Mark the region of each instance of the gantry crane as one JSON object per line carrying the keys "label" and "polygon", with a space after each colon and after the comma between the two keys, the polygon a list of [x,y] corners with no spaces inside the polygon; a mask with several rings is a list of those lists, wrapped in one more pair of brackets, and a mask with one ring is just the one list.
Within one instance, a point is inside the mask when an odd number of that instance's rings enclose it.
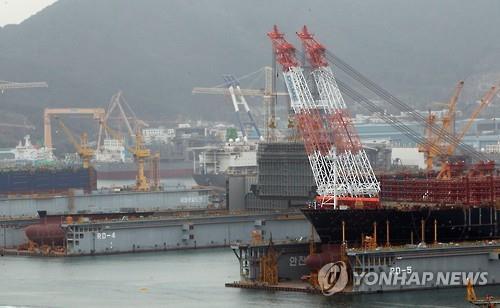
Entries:
{"label": "gantry crane", "polygon": [[448,110],[441,120],[442,124],[441,132],[437,134],[434,134],[431,128],[436,125],[437,119],[436,115],[430,111],[427,120],[428,121],[425,133],[426,138],[425,143],[419,146],[419,152],[423,152],[425,157],[426,169],[429,172],[433,170],[434,164],[434,158],[442,152],[438,151],[442,148],[443,133],[454,134],[454,127],[456,112],[456,105],[460,94],[464,85],[464,81],[459,81],[448,103]]}
{"label": "gantry crane", "polygon": [[45,108],[44,113],[44,143],[46,148],[51,149],[53,145],[52,140],[51,127],[51,123],[50,119],[51,115],[68,114],[89,114],[93,116],[93,118],[101,121],[104,117],[106,111],[102,108]]}
{"label": "gantry crane", "polygon": [[[489,105],[496,95],[500,90],[500,85],[496,85],[491,87],[487,93],[482,97],[478,105],[473,112],[464,126],[455,138],[460,142],[461,142],[465,135],[468,131],[477,117],[481,112],[485,108]],[[457,144],[450,144],[447,145],[444,157],[441,158],[442,162],[441,169],[438,175],[438,179],[448,179],[452,176],[451,171],[452,166],[450,160],[451,156],[454,155],[455,151],[457,147]],[[485,167],[490,165],[482,163],[484,164],[480,164]]]}
{"label": "gantry crane", "polygon": [[89,168],[91,159],[94,157],[95,153],[94,149],[89,146],[88,141],[88,136],[85,132],[81,134],[79,143],[74,136],[64,123],[60,118],[56,117],[59,123],[59,125],[71,143],[75,148],[78,154],[81,158],[83,162],[83,168]]}
{"label": "gantry crane", "polygon": [[105,122],[101,121],[101,124],[104,128],[114,139],[121,140],[123,144],[129,152],[133,154],[135,162],[137,163],[137,167],[136,184],[135,189],[139,191],[150,191],[150,186],[147,178],[145,175],[145,160],[151,156],[150,150],[145,147],[141,129],[138,127],[135,133],[135,143],[133,147],[129,146],[125,144],[124,139],[120,134],[109,127]]}
{"label": "gantry crane", "polygon": [[[266,109],[266,120],[267,122],[265,136],[266,140],[274,140],[276,137],[275,132],[276,124],[275,103],[276,105],[275,96],[288,96],[288,93],[284,92],[275,92],[273,89],[273,73],[272,68],[267,66],[263,68],[265,77],[265,89],[239,89],[237,93],[241,96],[256,96],[263,97],[264,104]],[[213,87],[209,88],[203,87],[194,87],[191,94],[204,94],[227,95],[231,95],[230,87]]]}

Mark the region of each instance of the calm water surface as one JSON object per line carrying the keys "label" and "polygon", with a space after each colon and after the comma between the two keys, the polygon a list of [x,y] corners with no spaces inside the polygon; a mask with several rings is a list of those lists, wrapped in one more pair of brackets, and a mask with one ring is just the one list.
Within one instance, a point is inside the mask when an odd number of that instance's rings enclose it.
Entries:
{"label": "calm water surface", "polygon": [[[196,250],[89,257],[58,258],[0,257],[0,306],[30,307],[271,307],[470,307],[464,300],[464,288],[457,289],[349,296],[326,297],[297,293],[256,291],[225,288],[224,283],[239,279],[238,262],[230,249],[202,249]],[[490,287],[475,290],[482,294],[499,294],[500,287]]]}

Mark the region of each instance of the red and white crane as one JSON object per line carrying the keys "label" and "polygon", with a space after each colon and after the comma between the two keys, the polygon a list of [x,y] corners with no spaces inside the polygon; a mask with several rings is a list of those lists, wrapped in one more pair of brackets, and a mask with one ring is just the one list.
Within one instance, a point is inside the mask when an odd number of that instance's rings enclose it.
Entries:
{"label": "red and white crane", "polygon": [[318,93],[318,97],[314,97],[309,88],[303,69],[295,56],[295,47],[287,41],[275,25],[273,31],[268,34],[272,42],[276,59],[282,66],[285,83],[290,96],[291,104],[300,134],[301,133],[317,187],[318,199],[322,204],[333,204],[337,207],[337,200],[362,201],[378,201],[377,197],[380,187],[354,128],[345,103],[337,86],[333,73],[324,56],[325,48],[315,40],[305,27],[299,34],[307,52],[308,60],[314,69],[312,73]]}

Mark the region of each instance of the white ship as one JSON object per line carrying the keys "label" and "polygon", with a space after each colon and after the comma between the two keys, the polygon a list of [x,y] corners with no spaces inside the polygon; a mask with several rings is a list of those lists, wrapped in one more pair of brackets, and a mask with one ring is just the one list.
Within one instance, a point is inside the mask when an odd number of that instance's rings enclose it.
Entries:
{"label": "white ship", "polygon": [[230,141],[222,146],[214,148],[209,148],[199,153],[197,161],[195,156],[193,177],[197,184],[203,186],[208,186],[225,187],[225,181],[226,175],[245,175],[257,173],[257,143],[253,143],[245,141],[241,141],[237,139],[236,141]]}
{"label": "white ship", "polygon": [[123,163],[127,162],[131,162],[131,159],[126,157],[125,153],[125,148],[121,140],[115,139],[104,139],[103,144],[100,148],[95,155],[95,161],[104,163],[105,162],[119,162]]}
{"label": "white ship", "polygon": [[2,157],[2,163],[30,163],[47,162],[51,162],[55,160],[52,150],[45,147],[38,147],[32,144],[30,139],[30,135],[26,135],[23,139],[24,139],[24,144],[22,139],[19,143],[15,148],[7,149],[0,150],[0,154]]}

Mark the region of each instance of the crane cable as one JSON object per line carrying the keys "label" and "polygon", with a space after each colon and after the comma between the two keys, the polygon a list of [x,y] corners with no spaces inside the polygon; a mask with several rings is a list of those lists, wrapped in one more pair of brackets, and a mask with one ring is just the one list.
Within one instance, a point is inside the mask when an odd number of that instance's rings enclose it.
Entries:
{"label": "crane cable", "polygon": [[[426,139],[422,135],[400,121],[400,120],[393,116],[388,114],[381,108],[355,90],[350,87],[346,84],[333,76],[329,76],[335,80],[341,92],[342,93],[348,96],[356,102],[362,105],[366,109],[381,119],[388,124],[394,127],[399,131],[403,133],[410,139],[414,142],[418,144],[426,144]],[[439,153],[444,152],[441,148],[434,144],[429,144],[429,147]],[[300,51],[295,52],[304,59],[304,53]]]}
{"label": "crane cable", "polygon": [[[398,130],[402,132],[413,141],[417,143],[424,143],[425,139],[421,135],[393,116],[386,113],[383,109],[379,107],[371,101],[341,81],[337,79],[337,84],[341,93],[345,94],[358,103],[362,104],[364,108],[368,110],[387,123],[398,129]],[[439,149],[436,145],[432,145],[433,149],[437,150]]]}
{"label": "crane cable", "polygon": [[[376,84],[356,70],[351,66],[330,51],[326,50],[326,56],[327,60],[347,74],[348,76],[357,81],[371,91],[388,103],[400,110],[404,111],[416,121],[421,124],[424,124],[431,129],[434,134],[441,134],[443,139],[449,143],[454,145],[478,160],[488,160],[483,154],[477,151],[472,147],[463,143],[454,136],[436,125],[428,123],[426,118],[415,110],[398,99],[390,93]],[[439,153],[444,152],[440,148]]]}

